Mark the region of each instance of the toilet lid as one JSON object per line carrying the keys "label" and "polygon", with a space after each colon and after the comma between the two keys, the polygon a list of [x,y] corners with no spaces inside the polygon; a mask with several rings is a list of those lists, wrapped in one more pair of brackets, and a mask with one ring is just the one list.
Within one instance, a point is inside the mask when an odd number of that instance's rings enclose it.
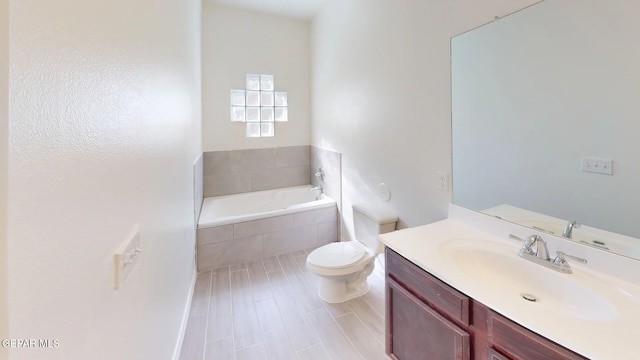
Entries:
{"label": "toilet lid", "polygon": [[346,242],[337,242],[328,244],[316,249],[309,254],[307,260],[312,264],[320,267],[331,268],[341,268],[349,266],[361,259],[365,253],[365,247],[356,241],[348,241]]}

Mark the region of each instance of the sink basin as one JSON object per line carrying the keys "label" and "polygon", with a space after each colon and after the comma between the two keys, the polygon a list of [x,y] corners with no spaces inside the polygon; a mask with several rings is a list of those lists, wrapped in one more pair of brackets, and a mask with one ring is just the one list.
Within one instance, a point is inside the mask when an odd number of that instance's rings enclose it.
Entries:
{"label": "sink basin", "polygon": [[439,248],[443,260],[450,263],[466,276],[472,277],[475,282],[499,292],[503,292],[506,297],[521,299],[524,307],[526,305],[532,306],[532,310],[546,311],[558,313],[576,318],[592,320],[606,320],[615,317],[617,313],[614,306],[599,294],[586,287],[572,278],[576,274],[564,274],[545,267],[522,258],[517,255],[518,247],[512,247],[495,241],[466,239],[451,239],[442,243]]}

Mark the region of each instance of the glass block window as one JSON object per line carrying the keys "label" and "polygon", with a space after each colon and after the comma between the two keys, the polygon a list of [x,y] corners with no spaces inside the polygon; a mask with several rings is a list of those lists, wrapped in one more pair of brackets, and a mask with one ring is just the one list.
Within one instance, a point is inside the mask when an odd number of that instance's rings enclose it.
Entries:
{"label": "glass block window", "polygon": [[246,137],[273,137],[275,134],[275,122],[288,122],[288,107],[287,92],[283,91],[275,91],[274,76],[265,74],[246,74],[245,85],[245,89],[237,89],[231,90],[230,97],[230,120],[233,122],[245,122]]}

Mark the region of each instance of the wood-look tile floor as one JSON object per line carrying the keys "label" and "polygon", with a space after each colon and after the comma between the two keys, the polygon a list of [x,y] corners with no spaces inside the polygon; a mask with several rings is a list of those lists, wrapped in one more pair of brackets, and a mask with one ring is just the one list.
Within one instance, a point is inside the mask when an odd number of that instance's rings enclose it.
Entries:
{"label": "wood-look tile floor", "polygon": [[306,250],[204,272],[198,274],[180,360],[249,359],[289,359],[312,360],[342,359],[353,360],[389,359],[384,352],[384,263],[382,257],[377,259],[374,273],[369,277],[370,291],[362,297],[337,305],[328,304],[320,300],[317,294],[319,278],[305,268],[306,257],[311,250]]}

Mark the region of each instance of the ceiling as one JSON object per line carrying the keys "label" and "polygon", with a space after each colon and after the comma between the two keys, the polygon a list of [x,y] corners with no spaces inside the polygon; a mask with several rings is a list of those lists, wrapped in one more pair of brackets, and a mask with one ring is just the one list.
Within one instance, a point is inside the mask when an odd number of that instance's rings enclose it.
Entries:
{"label": "ceiling", "polygon": [[203,0],[206,2],[210,3],[226,5],[283,16],[307,20],[311,19],[315,16],[328,0]]}

